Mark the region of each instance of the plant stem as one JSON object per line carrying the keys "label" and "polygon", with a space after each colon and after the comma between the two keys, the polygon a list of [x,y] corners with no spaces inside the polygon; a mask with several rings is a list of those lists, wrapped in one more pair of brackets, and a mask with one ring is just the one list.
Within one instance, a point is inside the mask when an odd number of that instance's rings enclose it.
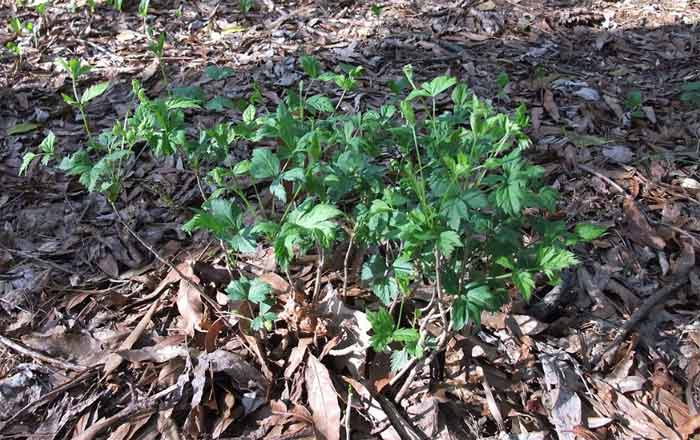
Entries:
{"label": "plant stem", "polygon": [[319,253],[319,259],[317,268],[316,277],[312,299],[312,303],[316,303],[320,291],[321,277],[323,266],[325,262],[325,256],[324,247],[317,245],[317,249]]}

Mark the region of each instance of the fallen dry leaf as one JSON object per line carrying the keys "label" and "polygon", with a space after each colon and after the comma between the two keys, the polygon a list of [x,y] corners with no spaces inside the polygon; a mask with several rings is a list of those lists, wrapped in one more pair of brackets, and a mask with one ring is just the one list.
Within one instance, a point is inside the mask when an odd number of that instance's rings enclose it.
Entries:
{"label": "fallen dry leaf", "polygon": [[646,245],[658,250],[664,249],[666,245],[665,241],[661,238],[649,224],[633,199],[626,197],[623,203],[623,208],[627,222],[627,226],[632,240],[640,244]]}
{"label": "fallen dry leaf", "polygon": [[337,399],[336,392],[327,369],[315,356],[309,354],[307,368],[306,366],[305,378],[309,404],[312,410],[314,425],[317,431],[327,440],[340,440],[340,423],[341,411]]}
{"label": "fallen dry leaf", "polygon": [[[199,290],[193,286],[188,281],[183,279],[180,283],[176,302],[179,313],[184,318],[185,333],[192,337],[196,330],[203,331],[201,326],[204,319],[204,309]],[[193,279],[194,282],[198,282],[198,279]]]}

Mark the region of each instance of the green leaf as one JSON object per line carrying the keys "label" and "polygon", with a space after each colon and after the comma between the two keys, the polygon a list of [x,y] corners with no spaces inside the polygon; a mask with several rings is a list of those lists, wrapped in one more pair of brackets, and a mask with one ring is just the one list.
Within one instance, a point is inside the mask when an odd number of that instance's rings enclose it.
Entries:
{"label": "green leaf", "polygon": [[391,356],[391,371],[395,373],[399,371],[409,362],[411,357],[407,350],[403,349],[404,350],[392,351]]}
{"label": "green leaf", "polygon": [[295,223],[303,228],[311,230],[319,230],[326,229],[330,226],[334,226],[334,224],[329,221],[335,218],[342,216],[344,214],[333,205],[325,204],[317,204],[309,212],[301,216]]}
{"label": "green leaf", "polygon": [[183,231],[190,233],[195,230],[207,230],[211,232],[219,239],[228,240],[238,231],[238,224],[237,217],[240,213],[236,207],[228,200],[219,198],[210,200],[205,210],[199,212],[190,220],[182,226]]}
{"label": "green leaf", "polygon": [[413,276],[414,272],[414,267],[413,265],[407,256],[401,256],[393,261],[392,267],[396,276],[409,278]]}
{"label": "green leaf", "polygon": [[413,84],[413,69],[412,65],[408,64],[403,67],[403,72],[405,76],[409,83]]}
{"label": "green leaf", "polygon": [[243,160],[239,162],[233,167],[232,171],[234,175],[238,176],[246,174],[251,171],[250,170],[252,165],[250,161],[248,160]]}
{"label": "green leaf", "polygon": [[451,98],[454,104],[457,108],[465,107],[467,103],[468,103],[470,99],[471,93],[469,89],[466,84],[460,83],[453,90],[451,94]]}
{"label": "green leaf", "polygon": [[215,65],[211,65],[206,68],[206,73],[209,78],[215,81],[222,80],[230,77],[234,74],[234,70],[230,67],[226,66],[220,67]]}
{"label": "green leaf", "polygon": [[200,105],[201,100],[189,97],[181,96],[173,96],[165,101],[165,105],[168,110],[201,108]]}
{"label": "green leaf", "polygon": [[582,223],[576,225],[575,230],[576,235],[585,241],[590,241],[598,238],[605,234],[607,230],[607,227],[597,225],[589,223]]}
{"label": "green leaf", "polygon": [[456,78],[447,76],[440,76],[435,78],[428,83],[422,85],[422,87],[431,97],[436,97],[457,83]]}
{"label": "green leaf", "polygon": [[398,285],[395,278],[391,277],[385,277],[378,279],[374,280],[371,285],[372,290],[375,295],[385,305],[389,305],[397,296],[399,292]]}
{"label": "green leaf", "polygon": [[302,67],[306,74],[315,79],[319,77],[321,70],[321,65],[319,61],[315,58],[311,56],[307,55],[303,55],[300,59]]}
{"label": "green leaf", "polygon": [[437,246],[440,251],[445,257],[449,258],[454,250],[454,249],[458,247],[462,247],[462,243],[460,237],[455,231],[449,230],[448,231],[444,231],[440,234],[438,239]]}
{"label": "green leaf", "polygon": [[393,319],[387,310],[382,307],[375,312],[369,311],[367,313],[367,318],[371,325],[374,333],[370,339],[370,343],[373,349],[378,352],[381,352],[385,350],[392,339],[394,327]]}
{"label": "green leaf", "polygon": [[420,336],[418,330],[413,328],[401,328],[393,331],[392,340],[405,343],[414,343],[418,341]]}
{"label": "green leaf", "polygon": [[234,102],[230,99],[226,97],[221,96],[217,96],[209,101],[205,106],[206,110],[219,111],[223,111],[227,109],[231,109],[235,108]]}
{"label": "green leaf", "polygon": [[232,280],[226,288],[225,291],[230,298],[235,301],[242,301],[248,299],[249,291],[251,286],[249,280],[243,277],[238,280]]}
{"label": "green leaf", "polygon": [[55,142],[56,138],[52,131],[49,131],[48,135],[43,139],[39,146],[40,151],[46,156],[52,157],[55,153]]}
{"label": "green leaf", "polygon": [[541,270],[551,278],[556,272],[574,265],[578,264],[578,260],[573,253],[567,250],[551,246],[540,247],[537,256],[537,262]]}
{"label": "green leaf", "polygon": [[405,100],[400,102],[400,109],[403,116],[406,121],[410,126],[414,126],[416,123],[416,118],[410,101]]}
{"label": "green leaf", "polygon": [[28,152],[24,154],[21,165],[19,169],[19,173],[17,173],[21,176],[25,174],[27,170],[31,163],[37,156],[34,152]]}
{"label": "green leaf", "polygon": [[277,176],[280,172],[280,161],[276,154],[274,154],[269,148],[258,148],[254,150],[250,163],[251,163],[250,171],[252,176],[257,179],[268,179]]}
{"label": "green leaf", "polygon": [[30,132],[35,130],[41,127],[41,124],[31,123],[19,123],[13,127],[8,130],[8,135],[18,135]]}
{"label": "green leaf", "polygon": [[61,95],[63,98],[64,102],[72,106],[74,106],[78,104],[78,101],[73,97],[69,95],[65,94],[62,93]]}
{"label": "green leaf", "polygon": [[107,90],[109,86],[109,82],[103,82],[94,85],[85,90],[82,95],[80,101],[82,105],[86,104],[102,94]]}
{"label": "green leaf", "polygon": [[361,280],[365,282],[370,282],[374,279],[381,278],[385,277],[386,273],[386,266],[383,258],[380,255],[374,254],[362,265],[361,274]]}
{"label": "green leaf", "polygon": [[307,98],[307,105],[316,110],[320,112],[331,113],[335,112],[335,107],[333,106],[332,102],[328,97],[321,95],[315,95]]}
{"label": "green leaf", "polygon": [[265,302],[272,289],[270,285],[259,278],[255,278],[250,284],[250,288],[248,294],[248,298],[252,303],[259,304]]}
{"label": "green leaf", "polygon": [[252,123],[255,119],[256,111],[255,107],[253,105],[249,105],[245,110],[243,113],[242,118],[243,116],[243,121],[248,124]]}
{"label": "green leaf", "polygon": [[287,192],[283,184],[281,179],[277,178],[271,184],[269,188],[271,193],[279,200],[283,203],[283,204],[287,202]]}
{"label": "green leaf", "polygon": [[535,280],[530,272],[523,271],[521,272],[514,272],[512,275],[512,280],[516,287],[520,292],[524,299],[529,302],[535,287]]}

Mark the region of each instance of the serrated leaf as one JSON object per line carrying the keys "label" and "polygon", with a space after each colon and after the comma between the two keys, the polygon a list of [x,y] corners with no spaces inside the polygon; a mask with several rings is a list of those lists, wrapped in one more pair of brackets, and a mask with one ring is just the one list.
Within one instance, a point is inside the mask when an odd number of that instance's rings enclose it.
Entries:
{"label": "serrated leaf", "polygon": [[265,302],[272,290],[271,286],[267,283],[259,278],[255,278],[250,284],[250,288],[248,294],[248,298],[252,303],[259,304]]}
{"label": "serrated leaf", "polygon": [[407,123],[412,126],[415,125],[416,121],[415,114],[411,105],[410,101],[403,100],[400,104],[400,109],[403,116]]}
{"label": "serrated leaf", "polygon": [[227,109],[231,109],[235,108],[234,102],[230,99],[226,97],[221,96],[217,96],[209,101],[205,106],[206,110],[219,111],[223,111]]}
{"label": "serrated leaf", "polygon": [[386,308],[381,307],[376,312],[370,311],[367,312],[367,318],[371,325],[374,334],[370,337],[370,343],[373,349],[378,352],[381,352],[385,350],[392,339],[394,327],[393,319]]}
{"label": "serrated leaf", "polygon": [[376,279],[371,283],[371,287],[373,292],[381,302],[385,305],[389,305],[397,296],[399,292],[398,285],[394,277],[384,277],[382,278]]}
{"label": "serrated leaf", "polygon": [[199,104],[200,100],[192,98],[181,96],[175,96],[170,98],[165,101],[165,105],[168,110],[201,108]]}
{"label": "serrated leaf", "polygon": [[307,98],[307,105],[316,110],[320,112],[333,113],[335,110],[331,100],[327,97],[322,95],[315,95]]}
{"label": "serrated leaf", "polygon": [[451,98],[456,108],[463,107],[468,103],[471,93],[469,89],[466,85],[467,84],[459,83],[453,90],[451,94]]}
{"label": "serrated leaf", "polygon": [[244,122],[248,124],[252,123],[255,119],[256,111],[255,107],[253,105],[249,105],[244,111],[242,117]]}
{"label": "serrated leaf", "polygon": [[270,185],[269,189],[272,195],[274,195],[279,201],[283,203],[283,204],[287,202],[287,192],[280,178],[273,181]]}
{"label": "serrated leaf", "polygon": [[109,86],[109,82],[103,82],[94,85],[85,90],[82,95],[80,101],[82,105],[86,104],[102,94],[107,90]]}
{"label": "serrated leaf", "polygon": [[243,277],[237,280],[232,280],[226,288],[225,291],[230,298],[235,301],[240,301],[247,300],[248,298],[250,287],[250,281]]}
{"label": "serrated leaf", "polygon": [[422,85],[422,87],[431,97],[436,97],[457,83],[456,78],[447,76],[438,76],[432,80],[428,83]]}
{"label": "serrated leaf", "polygon": [[411,344],[409,343],[414,343],[418,341],[420,336],[418,330],[413,328],[399,328],[393,332],[392,339],[395,341]]}
{"label": "serrated leaf", "polygon": [[578,260],[573,253],[567,250],[550,246],[540,248],[538,251],[537,260],[539,267],[544,273],[551,277],[555,272],[572,266],[577,264]]}
{"label": "serrated leaf", "polygon": [[413,276],[414,271],[414,267],[408,257],[404,256],[401,256],[393,261],[392,267],[396,276],[399,276],[408,278]]}
{"label": "serrated leaf", "polygon": [[390,360],[391,366],[391,371],[395,373],[399,371],[409,362],[411,357],[407,350],[403,349],[403,350],[396,351],[392,351]]}
{"label": "serrated leaf", "polygon": [[230,77],[234,74],[234,70],[227,66],[220,67],[215,65],[211,65],[206,68],[206,73],[209,78],[215,81],[221,80]]}
{"label": "serrated leaf", "polygon": [[448,258],[449,258],[456,247],[462,247],[462,243],[460,237],[455,231],[449,230],[440,233],[437,244],[438,248],[443,255]]}
{"label": "serrated leaf", "polygon": [[317,204],[308,213],[304,214],[295,222],[297,225],[309,230],[320,229],[325,229],[334,224],[329,221],[343,215],[342,211],[331,205],[327,204]]}
{"label": "serrated leaf", "polygon": [[597,225],[589,223],[582,223],[576,225],[575,230],[576,235],[585,241],[590,241],[598,238],[605,234],[607,230],[607,227]]}
{"label": "serrated leaf", "polygon": [[40,151],[46,156],[53,156],[55,152],[55,142],[56,138],[53,132],[49,131],[47,135],[42,141],[39,146]]}
{"label": "serrated leaf", "polygon": [[383,278],[386,274],[386,266],[383,258],[380,255],[374,254],[362,265],[361,273],[361,277],[362,281],[369,282],[376,278]]}
{"label": "serrated leaf", "polygon": [[31,163],[37,156],[34,152],[28,152],[24,154],[19,170],[18,174],[21,176],[25,174],[27,170]]}
{"label": "serrated leaf", "polygon": [[250,161],[248,160],[243,160],[235,164],[232,170],[234,175],[240,176],[241,175],[247,174],[250,170],[252,165]]}
{"label": "serrated leaf", "polygon": [[273,153],[270,149],[264,148],[258,148],[254,150],[250,163],[251,163],[250,171],[252,176],[257,179],[266,179],[277,176],[280,171],[280,161],[276,154]]}
{"label": "serrated leaf", "polygon": [[321,70],[321,65],[319,61],[315,58],[311,56],[307,55],[303,55],[300,59],[302,67],[306,74],[315,79],[319,77]]}
{"label": "serrated leaf", "polygon": [[530,272],[523,271],[521,272],[514,272],[512,275],[512,280],[516,287],[520,292],[524,299],[529,302],[535,287],[535,280]]}

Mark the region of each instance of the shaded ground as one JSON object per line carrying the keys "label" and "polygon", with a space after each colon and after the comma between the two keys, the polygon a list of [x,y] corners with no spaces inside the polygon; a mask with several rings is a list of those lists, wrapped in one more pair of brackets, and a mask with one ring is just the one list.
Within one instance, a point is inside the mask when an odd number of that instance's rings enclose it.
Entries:
{"label": "shaded ground", "polygon": [[[572,2],[496,0],[481,2],[386,2],[377,16],[365,2],[260,3],[244,17],[235,5],[212,2],[183,3],[179,9],[166,3],[153,3],[149,23],[167,32],[166,69],[175,86],[200,86],[208,97],[247,98],[257,85],[270,106],[304,75],[296,60],[301,53],[315,54],[329,70],[342,63],[365,66],[361,90],[345,101],[356,108],[381,103],[390,82],[401,79],[401,67],[410,62],[421,78],[447,73],[465,80],[480,97],[494,97],[493,105],[509,111],[525,103],[533,120],[531,159],[547,168],[549,182],[563,194],[560,215],[573,221],[593,221],[611,226],[611,232],[591,247],[577,249],[584,262],[555,293],[542,291],[531,308],[519,302],[501,313],[485,316],[482,332],[459,337],[445,353],[443,379],[434,381],[428,368],[417,378],[410,396],[398,405],[390,401],[388,358],[370,356],[366,383],[353,382],[352,438],[417,438],[410,435],[447,438],[480,438],[507,432],[514,438],[682,438],[696,423],[699,326],[697,321],[700,287],[694,255],[700,244],[698,152],[700,148],[700,108],[680,99],[683,84],[700,80],[700,3],[691,1]],[[81,57],[95,67],[90,80],[110,79],[112,89],[89,108],[95,129],[107,129],[132,106],[130,80],[140,78],[154,95],[165,90],[134,6],[121,14],[101,5],[91,16],[83,5],[74,12],[61,1],[41,21],[31,8],[19,8],[18,16],[41,24],[39,45],[26,47],[21,64],[4,51],[0,72],[0,222],[0,330],[0,425],[5,436],[25,437],[37,431],[61,438],[76,437],[98,422],[122,411],[125,420],[106,427],[100,436],[125,439],[209,435],[248,438],[312,438],[312,415],[306,407],[305,351],[320,355],[324,347],[278,335],[264,341],[216,327],[190,340],[178,329],[177,280],[116,223],[114,213],[101,197],[86,194],[74,180],[34,164],[25,178],[16,176],[24,151],[37,145],[50,128],[60,140],[60,150],[71,151],[81,142],[82,123],[59,97],[68,84],[52,63],[55,57]],[[206,236],[187,239],[178,227],[201,201],[194,176],[179,164],[143,159],[136,167],[120,202],[123,216],[152,246],[205,281],[221,281],[221,255]],[[328,354],[326,363],[344,412],[347,399],[347,371]],[[146,398],[172,386],[186,395],[174,408]],[[223,119],[240,119],[240,110],[194,115],[195,125],[208,126]],[[122,344],[150,308],[153,322],[133,347]],[[216,82],[203,74],[210,64],[231,66],[237,74]],[[659,292],[669,294],[638,323],[629,318]],[[635,324],[616,351],[604,351],[627,321]],[[113,353],[120,349],[126,362],[110,371],[83,368],[114,362]],[[16,7],[6,0],[0,9],[0,21],[7,22]],[[314,264],[299,268],[299,279],[309,282]],[[194,379],[188,388],[176,381],[189,368]],[[265,249],[246,263],[265,266]],[[29,42],[2,30],[0,41]],[[503,92],[496,79],[504,72],[508,80]],[[18,134],[18,123],[37,123]],[[36,358],[36,352],[47,353],[54,362]],[[259,383],[241,387],[242,378]]]}

